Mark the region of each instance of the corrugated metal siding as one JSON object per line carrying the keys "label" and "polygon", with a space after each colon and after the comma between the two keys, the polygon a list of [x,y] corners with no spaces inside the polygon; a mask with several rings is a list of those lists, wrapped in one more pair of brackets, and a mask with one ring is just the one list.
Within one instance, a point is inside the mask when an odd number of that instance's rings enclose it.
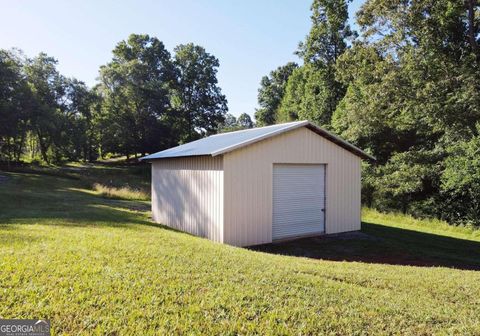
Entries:
{"label": "corrugated metal siding", "polygon": [[224,190],[225,194],[224,213],[224,242],[232,245],[245,246],[272,242],[272,177],[273,163],[283,163],[326,164],[326,220],[325,229],[327,234],[340,232],[360,230],[360,190],[361,184],[360,158],[305,128],[301,128],[243,148],[224,155]]}
{"label": "corrugated metal siding", "polygon": [[307,165],[289,164],[273,164],[273,210],[272,233],[272,240],[275,240],[308,235],[324,233],[325,229],[324,215],[325,203],[325,165],[321,164],[320,165],[312,164]]}
{"label": "corrugated metal siding", "polygon": [[200,156],[157,160],[152,162],[152,216],[155,221],[170,227],[219,242],[223,242],[223,157]]}

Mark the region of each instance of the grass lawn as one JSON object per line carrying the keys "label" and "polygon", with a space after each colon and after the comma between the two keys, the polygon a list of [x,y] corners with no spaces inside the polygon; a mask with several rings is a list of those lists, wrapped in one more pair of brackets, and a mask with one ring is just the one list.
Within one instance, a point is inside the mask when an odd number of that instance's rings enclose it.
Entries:
{"label": "grass lawn", "polygon": [[328,333],[337,335],[356,334],[480,334],[480,272],[470,270],[480,267],[480,234],[475,229],[446,227],[442,222],[416,220],[398,215],[386,215],[367,210],[364,215],[363,234],[312,241],[302,247],[299,243],[264,247],[269,253],[220,245],[154,224],[149,219],[149,202],[106,198],[92,188],[92,184],[106,178],[110,186],[149,185],[143,174],[128,174],[128,168],[100,166],[81,167],[61,177],[42,174],[1,172],[0,185],[0,317],[5,318],[49,318],[55,334],[147,335],[172,333],[195,334],[292,334],[313,335]]}

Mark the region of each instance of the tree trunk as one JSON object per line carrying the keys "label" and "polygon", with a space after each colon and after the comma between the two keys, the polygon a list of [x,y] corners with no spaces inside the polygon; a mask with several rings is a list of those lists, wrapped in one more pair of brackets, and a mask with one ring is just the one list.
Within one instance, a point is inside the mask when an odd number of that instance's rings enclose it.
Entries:
{"label": "tree trunk", "polygon": [[44,142],[40,132],[38,130],[37,133],[40,149],[41,154],[44,161],[48,164],[49,162],[47,154],[48,147],[47,146]]}
{"label": "tree trunk", "polygon": [[477,0],[466,0],[467,5],[468,17],[468,25],[469,33],[468,33],[471,46],[473,52],[476,56],[478,61],[479,59],[480,61],[480,56],[476,39],[476,35],[475,18],[475,8],[477,4]]}
{"label": "tree trunk", "polygon": [[24,149],[25,146],[26,148],[26,142],[27,132],[24,130],[23,129],[19,145],[18,147],[17,158],[16,160],[19,162]]}

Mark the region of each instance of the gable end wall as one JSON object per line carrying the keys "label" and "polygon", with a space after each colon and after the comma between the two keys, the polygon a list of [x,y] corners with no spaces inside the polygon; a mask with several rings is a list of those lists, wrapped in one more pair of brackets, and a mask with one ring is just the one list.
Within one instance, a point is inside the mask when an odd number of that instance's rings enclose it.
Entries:
{"label": "gable end wall", "polygon": [[306,128],[302,127],[225,154],[223,159],[224,177],[224,226],[223,239],[224,243],[239,246],[247,246],[272,242],[272,172],[274,163],[326,164],[326,189],[327,193],[326,208],[326,220],[325,225],[327,234],[360,230],[361,194],[361,161],[359,157],[320,136]]}

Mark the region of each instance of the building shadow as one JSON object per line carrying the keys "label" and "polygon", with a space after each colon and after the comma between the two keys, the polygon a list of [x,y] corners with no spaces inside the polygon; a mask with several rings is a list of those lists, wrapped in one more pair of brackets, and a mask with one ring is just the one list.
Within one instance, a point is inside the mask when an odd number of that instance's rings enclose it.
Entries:
{"label": "building shadow", "polygon": [[374,223],[362,222],[362,231],[331,235],[314,237],[249,247],[249,249],[268,253],[335,261],[346,261],[381,264],[417,266],[424,267],[446,267],[467,270],[480,270],[480,242],[450,237],[381,225]]}

